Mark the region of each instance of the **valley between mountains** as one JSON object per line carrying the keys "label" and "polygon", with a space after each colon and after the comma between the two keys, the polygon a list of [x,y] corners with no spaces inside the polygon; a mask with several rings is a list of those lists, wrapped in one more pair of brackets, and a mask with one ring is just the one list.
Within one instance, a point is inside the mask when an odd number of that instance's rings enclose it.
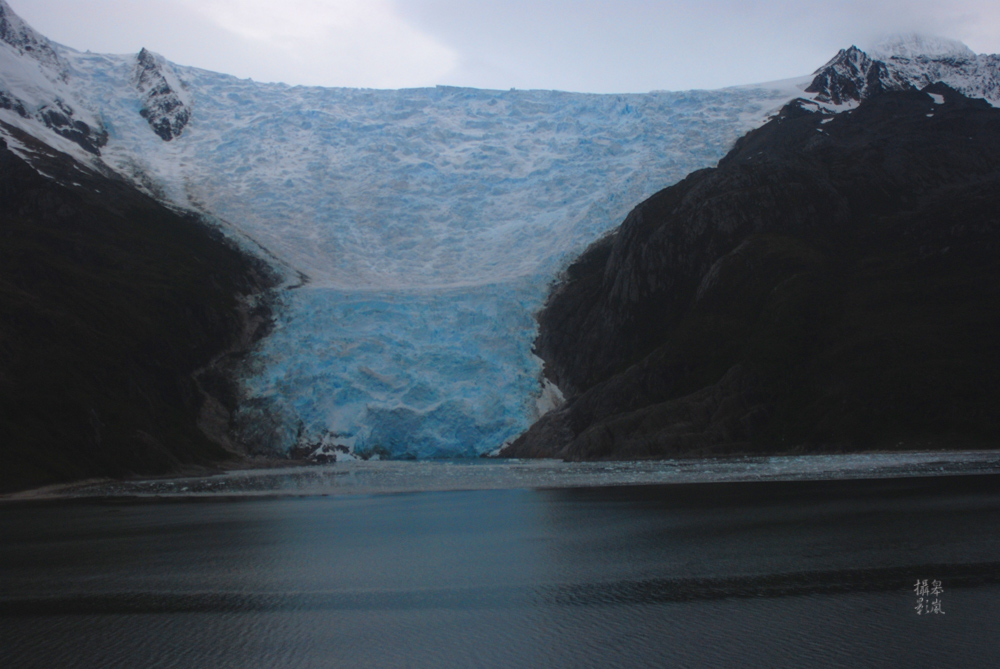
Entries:
{"label": "valley between mountains", "polygon": [[255,456],[315,459],[476,457],[482,455],[600,459],[995,446],[997,437],[1000,202],[1000,56],[976,54],[960,43],[916,36],[893,38],[870,52],[848,47],[811,74],[793,80],[718,90],[612,95],[439,87],[403,90],[330,89],[264,84],[175,64],[147,50],[125,55],[81,53],[47,40],[0,0],[0,418],[5,490],[90,477],[160,474]]}

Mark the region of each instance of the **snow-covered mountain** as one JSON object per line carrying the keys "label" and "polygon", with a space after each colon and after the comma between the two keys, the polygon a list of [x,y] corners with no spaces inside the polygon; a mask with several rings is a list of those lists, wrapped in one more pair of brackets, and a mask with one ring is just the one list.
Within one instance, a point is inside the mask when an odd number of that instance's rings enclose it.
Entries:
{"label": "snow-covered mountain", "polygon": [[58,47],[36,32],[15,14],[0,0],[0,60],[2,64],[2,84],[0,88],[0,108],[5,112],[4,119],[35,134],[43,128],[48,131],[39,133],[58,137],[53,143],[59,149],[68,146],[63,140],[67,140],[86,152],[97,155],[109,137],[98,116],[88,109],[72,93],[70,68]]}
{"label": "snow-covered mountain", "polygon": [[[618,224],[635,204],[696,169],[713,165],[739,137],[796,96],[836,109],[845,109],[879,87],[905,87],[938,75],[958,90],[977,92],[998,104],[998,58],[939,48],[930,53],[911,38],[885,47],[884,61],[851,48],[809,77],[721,90],[597,96],[551,91],[496,91],[445,87],[401,90],[333,89],[266,84],[174,64],[146,50],[130,56],[83,53],[52,43],[26,25],[0,0],[0,120],[99,169],[115,171],[167,203],[196,211],[264,249],[290,276],[282,318],[254,358],[240,421],[245,439],[263,449],[336,442],[360,450],[382,449],[397,456],[472,455],[493,449],[522,432],[559,394],[541,386],[540,361],[531,353],[536,327],[533,318],[561,269],[588,244]],[[27,148],[8,137],[10,147],[31,159]]]}
{"label": "snow-covered mountain", "polygon": [[816,72],[813,80],[805,90],[819,101],[838,105],[854,103],[881,90],[919,89],[936,82],[942,82],[970,97],[987,99],[993,106],[1000,105],[1000,55],[977,55],[963,43],[957,41],[914,34],[904,34],[889,37],[867,53],[854,46],[843,50]]}

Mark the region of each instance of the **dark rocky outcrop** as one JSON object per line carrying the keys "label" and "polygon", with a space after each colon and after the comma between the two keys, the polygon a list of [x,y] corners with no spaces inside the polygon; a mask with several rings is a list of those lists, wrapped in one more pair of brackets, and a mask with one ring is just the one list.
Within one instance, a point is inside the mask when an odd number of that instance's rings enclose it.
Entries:
{"label": "dark rocky outcrop", "polygon": [[180,135],[190,119],[190,110],[182,99],[179,91],[175,89],[179,83],[172,86],[165,71],[170,67],[163,59],[143,48],[138,54],[133,78],[133,82],[141,97],[142,103],[140,115],[147,120],[152,130],[166,142]]}
{"label": "dark rocky outcrop", "polygon": [[[867,53],[854,46],[840,51],[833,59],[817,70],[806,92],[813,93],[817,101],[837,105],[856,103],[882,92],[920,89],[938,82],[946,83],[967,96],[975,98],[981,97],[996,103],[1000,98],[1000,55],[977,55],[961,43],[946,41],[946,44],[927,44],[917,35],[899,41],[886,43],[871,53]],[[928,48],[931,53],[921,53],[920,48]]]}
{"label": "dark rocky outcrop", "polygon": [[593,245],[568,270],[541,313],[536,349],[545,362],[545,374],[567,394],[567,405],[544,416],[501,454],[574,458],[643,458],[735,453],[806,452],[850,449],[947,447],[1000,444],[1000,263],[1000,111],[938,83],[925,89],[887,92],[872,96],[853,111],[832,116],[803,101],[793,101],[772,121],[742,138],[716,168],[696,172],[637,206],[614,234]]}
{"label": "dark rocky outcrop", "polygon": [[814,78],[806,92],[815,93],[818,101],[839,105],[849,102],[857,102],[884,91],[897,90],[904,90],[912,87],[902,75],[890,68],[883,62],[873,59],[854,45],[847,49],[841,49],[835,57],[814,73]]}
{"label": "dark rocky outcrop", "polygon": [[21,100],[11,94],[4,91],[0,90],[0,108],[14,111],[23,118],[29,118],[29,114],[25,105]]}
{"label": "dark rocky outcrop", "polygon": [[90,477],[168,473],[193,463],[207,463],[232,456],[226,449],[226,418],[237,402],[232,375],[241,353],[269,324],[266,300],[258,299],[272,282],[267,267],[243,253],[196,218],[178,214],[147,197],[118,177],[99,174],[4,124],[2,129],[30,151],[31,166],[4,146],[0,147],[0,435],[0,491]]}
{"label": "dark rocky outcrop", "polygon": [[61,100],[57,99],[51,105],[47,105],[38,110],[36,115],[46,126],[62,136],[74,142],[90,153],[100,156],[100,149],[106,145],[109,135],[104,127],[93,128],[85,122],[74,118],[74,109]]}
{"label": "dark rocky outcrop", "polygon": [[[109,137],[105,127],[94,127],[80,119],[71,105],[57,97],[49,103],[38,106],[28,105],[13,92],[0,88],[0,108],[12,110],[23,118],[34,118],[56,133],[76,143],[91,154],[99,155],[101,147],[105,146]],[[0,41],[38,62],[41,67],[40,72],[54,81],[66,81],[68,77],[67,67],[49,41],[22,21],[4,1],[0,0]]]}
{"label": "dark rocky outcrop", "polygon": [[45,105],[30,113],[27,105],[14,95],[0,89],[0,108],[12,110],[24,119],[35,118],[56,133],[74,142],[90,153],[100,156],[100,149],[107,144],[109,135],[103,127],[93,128],[85,122],[76,118],[74,109],[58,98],[50,105]]}
{"label": "dark rocky outcrop", "polygon": [[35,31],[13,12],[5,0],[0,0],[0,40],[17,50],[22,54],[27,54],[65,77],[65,65],[54,49],[49,40]]}

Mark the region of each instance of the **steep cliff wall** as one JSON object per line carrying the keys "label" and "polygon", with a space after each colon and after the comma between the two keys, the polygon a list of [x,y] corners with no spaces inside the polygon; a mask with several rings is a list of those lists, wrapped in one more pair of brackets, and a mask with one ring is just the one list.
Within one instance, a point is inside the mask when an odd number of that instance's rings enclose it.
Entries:
{"label": "steep cliff wall", "polygon": [[94,172],[7,125],[3,129],[18,140],[17,153],[0,146],[0,462],[0,491],[89,477],[167,473],[191,463],[205,463],[231,456],[225,448],[227,412],[236,406],[231,378],[232,360],[266,326],[266,302],[260,298],[272,280],[265,265],[243,253],[202,222],[167,209],[119,179]]}
{"label": "steep cliff wall", "polygon": [[699,171],[637,206],[613,235],[594,245],[570,268],[542,311],[536,349],[546,363],[546,375],[568,394],[567,406],[545,416],[503,454],[589,458],[663,457],[690,454],[995,444],[1000,436],[1000,348],[994,344],[1000,328],[1000,111],[937,83],[921,91],[884,92],[835,117],[807,102],[791,102],[775,120],[743,137],[715,169]]}

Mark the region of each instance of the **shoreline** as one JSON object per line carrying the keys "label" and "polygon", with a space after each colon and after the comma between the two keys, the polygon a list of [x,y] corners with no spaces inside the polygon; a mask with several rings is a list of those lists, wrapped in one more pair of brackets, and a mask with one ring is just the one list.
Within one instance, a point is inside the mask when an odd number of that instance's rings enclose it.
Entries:
{"label": "shoreline", "polygon": [[874,451],[862,453],[695,458],[668,460],[565,462],[560,460],[483,459],[404,461],[353,461],[319,465],[263,457],[250,461],[229,461],[212,468],[192,468],[186,475],[121,479],[94,479],[54,485],[0,495],[0,504],[39,501],[116,500],[239,499],[273,497],[346,496],[480,490],[513,490],[596,489],[647,486],[662,487],[721,484],[850,482],[1000,476],[1000,450],[958,450],[950,451]]}

